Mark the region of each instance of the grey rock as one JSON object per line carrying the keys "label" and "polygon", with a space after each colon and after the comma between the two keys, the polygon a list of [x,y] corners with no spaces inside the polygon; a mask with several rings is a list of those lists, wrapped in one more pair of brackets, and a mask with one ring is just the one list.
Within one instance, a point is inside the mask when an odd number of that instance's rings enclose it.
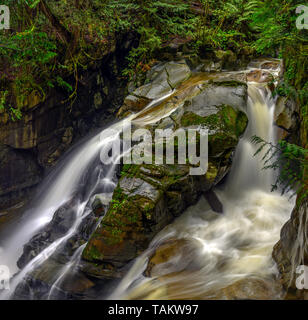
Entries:
{"label": "grey rock", "polygon": [[225,105],[229,105],[236,109],[242,110],[246,110],[247,98],[247,85],[243,83],[233,87],[229,86],[212,84],[210,85],[205,85],[200,94],[193,98],[190,105],[185,110],[193,112],[200,116],[205,117],[218,112],[216,106]]}
{"label": "grey rock", "polygon": [[124,177],[124,178],[120,180],[120,188],[123,189],[123,193],[128,195],[131,197],[136,196],[136,195],[150,199],[155,202],[159,197],[159,191],[153,186],[145,181],[141,179],[137,178]]}
{"label": "grey rock", "polygon": [[165,64],[160,63],[152,68],[149,72],[147,76],[147,81],[148,83],[136,89],[132,94],[138,97],[144,97],[152,100],[160,98],[169,93],[171,93],[174,88],[182,82],[187,79],[191,76],[191,72],[184,60],[179,62],[169,62]]}

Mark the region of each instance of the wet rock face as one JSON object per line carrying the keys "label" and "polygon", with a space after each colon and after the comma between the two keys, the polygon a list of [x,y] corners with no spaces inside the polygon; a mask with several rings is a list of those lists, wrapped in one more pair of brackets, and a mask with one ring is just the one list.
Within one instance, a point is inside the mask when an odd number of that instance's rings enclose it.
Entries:
{"label": "wet rock face", "polygon": [[184,60],[179,62],[174,62],[162,63],[157,65],[153,68],[151,70],[147,76],[147,81],[148,83],[136,89],[132,94],[137,97],[141,97],[146,98],[151,100],[158,99],[169,93],[179,84],[190,77],[191,73],[190,69]]}
{"label": "wet rock face", "polygon": [[152,69],[148,71],[146,79],[144,85],[134,90],[124,101],[124,103],[119,112],[117,116],[121,117],[125,115],[127,111],[132,111],[134,112],[139,111],[154,99],[158,99],[166,95],[171,93],[174,88],[185,80],[187,80],[191,75],[190,69],[184,60],[183,61],[162,63],[155,65]]}
{"label": "wet rock face", "polygon": [[[23,119],[13,122],[1,114],[0,121],[0,145],[2,156],[6,159],[5,171],[17,173],[15,178],[0,180],[0,209],[4,209],[14,205],[22,200],[33,190],[42,177],[41,171],[54,166],[62,155],[68,150],[71,145],[94,129],[103,127],[114,120],[116,113],[123,102],[126,91],[126,82],[123,78],[121,73],[125,63],[124,59],[134,39],[127,38],[120,40],[116,49],[113,45],[104,60],[96,63],[86,71],[79,74],[79,83],[77,97],[73,102],[68,100],[69,94],[58,88],[44,100],[36,96],[35,92],[28,97],[22,106]],[[29,169],[24,168],[31,163],[32,175],[29,175]],[[20,161],[15,161],[17,152]]]}
{"label": "wet rock face", "polygon": [[295,101],[292,100],[285,97],[279,97],[276,104],[276,107],[274,116],[275,120],[275,124],[278,129],[278,139],[284,139],[292,143],[299,144],[299,140],[300,134],[299,135],[300,120],[298,107]]}
{"label": "wet rock face", "polygon": [[291,217],[283,227],[281,231],[280,239],[273,249],[273,258],[276,262],[281,276],[281,282],[285,289],[289,291],[289,293],[295,295],[299,298],[305,298],[305,294],[307,297],[308,290],[299,290],[296,285],[296,278],[300,275],[296,273],[297,266],[308,265],[308,249],[307,238],[308,228],[307,224],[308,210],[308,201],[306,198],[300,206],[295,208],[292,213]]}
{"label": "wet rock face", "polygon": [[[76,221],[77,208],[79,204],[77,198],[75,198],[63,205],[55,212],[51,221],[24,246],[23,253],[17,262],[17,266],[21,269],[25,267],[28,263],[56,240],[66,235]],[[87,241],[97,225],[98,218],[104,214],[105,210],[104,206],[97,198],[92,205],[92,212],[89,208],[90,212],[79,227],[76,234],[69,239],[64,248],[60,247],[56,254],[57,258],[60,262],[62,261],[69,260],[72,255],[79,246]],[[86,208],[85,212],[87,212]]]}
{"label": "wet rock face", "polygon": [[[227,173],[230,167],[233,152],[241,136],[245,131],[248,121],[246,115],[240,110],[245,110],[247,99],[247,85],[242,82],[222,76],[211,78],[199,76],[184,80],[187,76],[186,67],[179,66],[183,73],[182,82],[172,96],[149,111],[141,112],[136,121],[142,128],[142,116],[154,114],[160,110],[171,110],[170,115],[145,126],[152,132],[157,128],[175,130],[179,128],[187,129],[204,127],[209,130],[209,164],[207,174],[196,176],[190,174],[191,167],[188,163],[183,165],[176,164],[172,165],[151,165],[147,164],[123,166],[120,179],[108,211],[99,226],[90,239],[83,253],[82,270],[89,275],[100,278],[115,278],[123,276],[126,269],[127,264],[143,252],[148,246],[153,237],[189,206],[195,204],[203,193],[212,189]],[[160,64],[152,73],[154,81],[159,77],[166,76],[166,67]],[[139,93],[146,89],[142,87],[134,91]],[[172,79],[172,74],[169,68],[168,78]],[[146,87],[153,86],[151,82]],[[147,95],[147,89],[142,94]]]}
{"label": "wet rock face", "polygon": [[82,257],[88,262],[93,262],[93,264],[84,264],[84,271],[93,276],[112,277],[117,277],[121,275],[120,269],[137,256],[145,249],[153,237],[157,233],[183,211],[187,206],[196,202],[205,182],[205,177],[189,176],[189,166],[160,166],[144,165],[140,166],[132,165],[123,172],[109,209],[101,224],[92,237],[90,242],[84,252]]}
{"label": "wet rock face", "polygon": [[270,72],[269,72],[262,70],[255,70],[248,73],[247,77],[247,81],[262,83],[267,83],[274,79],[273,78],[273,77]]}
{"label": "wet rock face", "polygon": [[0,145],[0,208],[10,206],[10,204],[27,196],[40,181],[42,176],[42,169],[34,158],[32,151],[18,150],[8,146]]}
{"label": "wet rock face", "polygon": [[62,271],[63,265],[54,259],[50,258],[31,273],[26,276],[25,280],[18,285],[13,295],[13,299],[20,300],[29,300],[29,297],[34,300],[45,300],[49,299],[66,300],[72,300],[81,299],[84,293],[89,291],[94,287],[94,283],[86,277],[77,269],[72,267],[69,272],[59,284],[57,287],[53,287],[56,280],[55,275]]}

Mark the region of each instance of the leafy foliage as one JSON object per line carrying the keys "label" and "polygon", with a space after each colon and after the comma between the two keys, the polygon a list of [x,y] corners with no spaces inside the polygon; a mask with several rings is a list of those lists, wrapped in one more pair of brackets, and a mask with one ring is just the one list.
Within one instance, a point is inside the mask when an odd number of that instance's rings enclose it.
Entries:
{"label": "leafy foliage", "polygon": [[201,1],[203,13],[198,20],[197,27],[197,31],[195,35],[196,43],[196,47],[200,50],[222,49],[225,50],[229,48],[239,53],[242,50],[251,50],[250,42],[256,39],[252,29],[249,26],[252,16],[262,4],[262,1],[256,0],[238,0],[222,1],[204,0]]}
{"label": "leafy foliage", "polygon": [[259,154],[263,151],[262,161],[264,161],[264,169],[280,170],[280,171],[274,184],[272,187],[272,192],[280,188],[283,195],[284,194],[292,191],[294,195],[299,193],[300,197],[299,202],[308,196],[308,190],[306,186],[305,176],[308,168],[308,150],[285,141],[279,141],[276,145],[265,141],[259,137],[254,136],[251,141],[259,146],[259,147],[255,154],[255,156]]}

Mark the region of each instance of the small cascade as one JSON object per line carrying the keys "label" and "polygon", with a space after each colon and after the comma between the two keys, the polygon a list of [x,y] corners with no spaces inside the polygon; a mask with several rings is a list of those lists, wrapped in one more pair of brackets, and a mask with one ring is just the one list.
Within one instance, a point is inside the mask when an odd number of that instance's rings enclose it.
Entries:
{"label": "small cascade", "polygon": [[[79,229],[92,211],[91,205],[97,195],[107,208],[117,183],[116,171],[122,154],[113,154],[109,165],[103,165],[101,161],[102,154],[115,140],[119,140],[120,133],[127,123],[141,115],[140,121],[148,123],[155,122],[159,118],[163,117],[164,113],[157,112],[152,115],[141,116],[142,114],[170,96],[172,92],[160,98],[151,102],[144,110],[112,125],[87,141],[69,155],[56,171],[50,175],[42,186],[43,191],[39,193],[32,205],[24,214],[20,222],[11,227],[7,237],[3,242],[0,258],[1,263],[9,267],[11,272],[15,274],[11,280],[10,289],[0,292],[0,299],[9,299],[13,297],[15,291],[24,281],[28,274],[35,270],[61,251],[67,242],[78,233]],[[71,224],[67,231],[40,252],[20,270],[17,265],[25,245],[51,222],[55,214],[63,205],[67,205],[73,213],[73,217],[70,222]],[[83,249],[79,247],[72,256],[54,276],[49,294],[43,299],[52,297],[53,292],[81,255]]]}
{"label": "small cascade", "polygon": [[[263,152],[254,157],[258,147],[251,142],[251,138],[255,135],[269,142],[275,143],[274,114],[275,102],[270,91],[265,85],[253,82],[248,82],[248,106],[247,113],[249,120],[249,124],[235,152],[232,168],[225,184],[215,190],[224,207],[224,214],[220,215],[212,211],[206,200],[202,197],[197,205],[191,207],[172,224],[168,226],[155,237],[148,249],[137,261],[117,288],[109,298],[114,299],[226,299],[233,298],[234,291],[238,291],[242,279],[254,286],[254,290],[263,286],[267,288],[268,299],[278,299],[282,297],[282,291],[275,279],[277,272],[276,267],[271,257],[273,247],[279,239],[280,230],[287,220],[294,205],[287,195],[283,196],[279,193],[271,193],[271,186],[274,181],[274,173],[270,170],[263,170]],[[176,253],[172,254],[168,259],[149,269],[149,261],[158,249],[168,242],[177,244]],[[235,297],[247,299],[248,292],[243,296]]]}
{"label": "small cascade", "polygon": [[243,190],[259,188],[266,191],[270,190],[271,185],[273,182],[273,172],[263,170],[262,153],[258,156],[253,156],[259,148],[250,141],[253,136],[257,136],[268,142],[275,142],[273,119],[275,107],[275,102],[269,89],[254,83],[250,83],[248,86],[248,107],[247,112],[249,120],[249,123],[244,136],[241,140],[239,144],[234,158],[233,165],[226,190],[230,190],[230,192],[234,197],[237,192],[241,197]]}
{"label": "small cascade", "polygon": [[[254,157],[257,147],[251,143],[252,136],[256,135],[267,141],[275,142],[275,133],[273,122],[275,102],[265,85],[251,82],[248,85],[248,104],[247,113],[249,124],[236,150],[231,171],[225,184],[214,190],[223,204],[224,214],[220,215],[212,211],[203,196],[196,205],[188,208],[184,214],[160,232],[153,240],[148,249],[136,261],[109,298],[114,299],[175,299],[224,298],[216,294],[222,289],[232,285],[242,279],[259,279],[271,281],[276,272],[275,266],[271,258],[271,250],[278,239],[281,227],[288,218],[293,206],[286,196],[270,192],[274,177],[273,172],[263,170],[262,155]],[[61,266],[52,274],[47,291],[39,299],[56,299],[61,292],[61,287],[65,280],[78,265],[88,238],[77,244],[70,254],[66,254],[66,245],[79,233],[81,228],[92,212],[92,205],[96,197],[101,198],[106,210],[117,183],[117,161],[123,154],[112,154],[112,162],[108,165],[103,165],[101,160],[106,155],[101,152],[112,142],[120,139],[120,132],[124,125],[132,120],[136,125],[144,126],[158,121],[171,114],[174,110],[172,104],[167,104],[162,108],[155,108],[163,101],[171,96],[174,91],[152,102],[142,111],[116,123],[88,140],[70,153],[54,173],[50,175],[42,186],[42,191],[24,215],[19,223],[13,226],[8,237],[3,242],[0,258],[1,264],[7,265],[15,274],[11,280],[11,290],[0,293],[0,299],[10,299],[23,285],[28,276],[46,263],[61,258]],[[25,245],[33,240],[52,223],[57,211],[69,204],[71,218],[68,229],[50,243],[46,244],[34,257],[24,263],[20,271],[17,266]],[[149,261],[157,248],[171,240],[184,244],[184,249],[178,251],[167,261],[147,271]],[[281,292],[274,289],[272,295],[278,298]],[[99,224],[103,217],[101,215],[93,229]],[[28,299],[39,297],[29,295]]]}

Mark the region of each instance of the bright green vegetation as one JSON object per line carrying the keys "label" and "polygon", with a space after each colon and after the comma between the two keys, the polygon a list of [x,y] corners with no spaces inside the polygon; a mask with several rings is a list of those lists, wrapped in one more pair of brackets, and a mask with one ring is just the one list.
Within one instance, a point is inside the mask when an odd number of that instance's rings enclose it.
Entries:
{"label": "bright green vegetation", "polygon": [[133,48],[127,58],[127,69],[123,70],[123,75],[131,78],[136,71],[145,71],[149,68],[148,63],[155,56],[154,52],[164,46],[173,36],[182,37],[192,37],[196,17],[189,9],[189,5],[182,1],[134,1],[128,0],[116,1],[96,0],[92,1],[84,0],[77,1],[73,0],[60,1],[48,0],[4,0],[1,4],[9,5],[11,12],[11,31],[0,30],[0,63],[1,67],[0,80],[0,109],[4,109],[10,114],[12,119],[20,118],[20,111],[24,105],[23,101],[34,91],[43,101],[51,88],[58,87],[68,92],[69,99],[73,101],[77,93],[80,72],[94,64],[114,49],[116,40],[121,41],[122,36],[131,33],[136,38],[137,46]]}
{"label": "bright green vegetation", "polygon": [[93,0],[68,0],[64,1],[44,0],[5,0],[1,2],[11,8],[11,31],[0,30],[0,61],[3,69],[0,76],[0,109],[5,109],[13,115],[13,119],[20,118],[23,101],[34,91],[43,101],[51,88],[58,87],[67,91],[71,100],[77,95],[80,70],[86,69],[100,59],[114,47],[115,40],[128,33],[134,34],[137,41],[127,57],[127,67],[122,74],[132,78],[136,72],[146,72],[152,60],[159,57],[162,50],[168,50],[170,43],[186,43],[186,49],[197,55],[206,55],[217,49],[230,50],[238,54],[249,54],[257,52],[261,54],[279,55],[286,60],[286,82],[279,88],[280,93],[296,95],[305,104],[307,100],[307,30],[296,30],[296,18],[295,9],[301,1],[265,0],[204,0],[198,1],[166,0],[155,1],[143,0]]}
{"label": "bright green vegetation", "polygon": [[[298,200],[299,204],[303,198],[308,197],[308,168],[307,164],[308,156],[307,152],[308,144],[308,61],[307,57],[308,53],[308,30],[297,30],[296,23],[297,16],[295,11],[298,6],[305,3],[294,0],[288,1],[268,0],[252,15],[252,24],[258,32],[258,38],[253,45],[257,52],[262,54],[275,55],[277,52],[279,57],[284,59],[285,68],[284,79],[276,91],[280,95],[294,98],[300,107],[300,140],[303,148],[292,144],[281,141],[275,146],[261,141],[254,141],[260,144],[261,148],[268,148],[265,159],[265,167],[270,167],[276,169],[281,167],[281,172],[273,188],[281,185],[283,193],[291,189],[296,190],[299,195]],[[272,161],[275,155],[279,155],[276,161]]]}
{"label": "bright green vegetation", "polygon": [[[73,103],[78,91],[80,73],[97,63],[108,53],[114,50],[116,41],[120,41],[125,35],[130,34],[135,38],[135,45],[126,57],[127,66],[122,72],[123,76],[132,79],[138,73],[145,73],[154,61],[161,57],[161,53],[171,51],[172,45],[184,45],[183,50],[193,56],[211,57],[215,50],[230,50],[237,55],[247,56],[256,55],[266,55],[283,58],[285,65],[284,80],[277,89],[275,93],[295,99],[300,106],[301,128],[301,145],[306,148],[308,144],[308,58],[308,31],[296,29],[296,8],[304,2],[300,0],[209,0],[192,1],[174,0],[68,0],[64,1],[44,0],[3,0],[1,4],[9,5],[11,12],[11,30],[0,30],[0,122],[3,117],[15,121],[21,118],[23,110],[30,107],[29,101],[44,101],[53,87],[66,92],[68,99]],[[307,173],[301,172],[302,177],[307,177]],[[282,147],[281,151],[288,156]]]}
{"label": "bright green vegetation", "polygon": [[282,190],[282,194],[289,192],[294,192],[291,196],[297,194],[299,195],[298,200],[299,205],[304,199],[308,197],[307,181],[305,176],[308,165],[308,150],[293,144],[288,143],[285,141],[279,141],[277,145],[265,141],[259,137],[254,136],[251,141],[260,146],[254,155],[258,155],[263,149],[264,154],[262,158],[264,162],[264,169],[271,169],[280,171],[278,176],[275,182],[272,186],[272,192],[279,188]]}
{"label": "bright green vegetation", "polygon": [[194,113],[190,112],[185,112],[181,120],[181,125],[185,127],[197,125],[202,125],[206,127],[210,130],[219,131],[223,131],[223,135],[226,136],[226,133],[230,133],[231,136],[235,134],[235,138],[238,138],[244,131],[247,125],[247,119],[246,115],[242,112],[237,112],[230,106],[227,105],[217,106],[218,111],[217,113],[210,115],[206,117],[202,117]]}

